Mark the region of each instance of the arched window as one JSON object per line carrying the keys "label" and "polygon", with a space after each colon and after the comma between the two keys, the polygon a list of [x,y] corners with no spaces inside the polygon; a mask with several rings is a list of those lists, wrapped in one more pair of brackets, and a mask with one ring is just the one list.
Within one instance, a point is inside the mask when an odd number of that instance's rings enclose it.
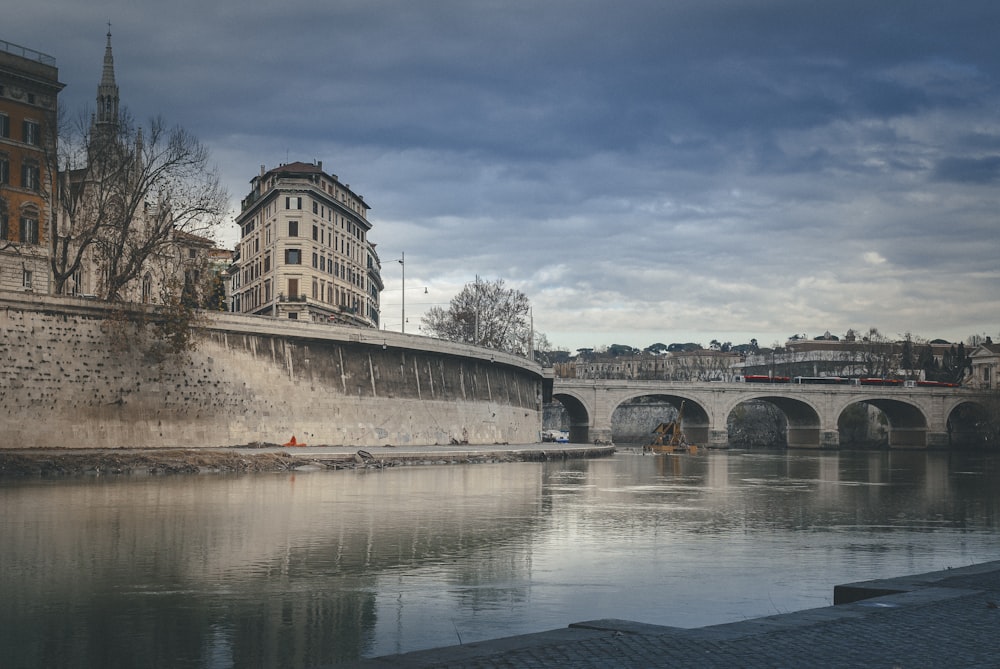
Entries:
{"label": "arched window", "polygon": [[151,274],[147,272],[142,279],[142,295],[141,299],[142,303],[150,303],[152,290],[152,279]]}

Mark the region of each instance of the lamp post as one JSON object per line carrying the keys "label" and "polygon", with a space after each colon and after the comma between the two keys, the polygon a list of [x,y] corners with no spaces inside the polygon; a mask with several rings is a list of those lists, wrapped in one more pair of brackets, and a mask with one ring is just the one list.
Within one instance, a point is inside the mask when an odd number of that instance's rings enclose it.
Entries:
{"label": "lamp post", "polygon": [[401,291],[402,295],[401,304],[401,314],[402,318],[401,327],[401,333],[405,334],[405,324],[406,320],[405,313],[405,252],[401,252],[401,258],[397,260],[401,266]]}

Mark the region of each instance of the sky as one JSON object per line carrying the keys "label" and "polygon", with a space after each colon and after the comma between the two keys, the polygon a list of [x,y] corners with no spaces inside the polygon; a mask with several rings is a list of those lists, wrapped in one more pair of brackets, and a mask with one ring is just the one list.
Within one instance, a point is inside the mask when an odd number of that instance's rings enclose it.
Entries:
{"label": "sky", "polygon": [[[157,116],[194,134],[209,148],[236,209],[261,165],[316,161],[365,198],[383,268],[383,326],[399,331],[405,294],[406,333],[419,333],[421,314],[431,306],[444,306],[475,277],[501,279],[530,298],[534,328],[560,349],[682,342],[782,343],[791,336],[878,330],[885,336],[961,341],[974,334],[1000,338],[1000,49],[995,48],[1000,6],[995,0],[878,0],[286,0],[281,3],[107,0],[38,0],[4,16],[0,39],[55,56],[64,87],[59,104],[70,114],[94,108],[109,22],[121,102],[139,121]],[[238,234],[230,216],[219,238],[232,246]]]}

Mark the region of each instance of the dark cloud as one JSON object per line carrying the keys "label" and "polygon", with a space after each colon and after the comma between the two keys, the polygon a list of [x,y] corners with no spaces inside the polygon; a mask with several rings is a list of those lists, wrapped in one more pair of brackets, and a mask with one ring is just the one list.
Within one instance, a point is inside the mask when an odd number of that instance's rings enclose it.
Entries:
{"label": "dark cloud", "polygon": [[964,157],[946,157],[939,160],[934,166],[931,177],[935,181],[978,184],[989,184],[1000,181],[1000,155],[995,155],[978,158]]}
{"label": "dark cloud", "polygon": [[[119,0],[41,0],[6,18],[1,38],[55,55],[67,87],[60,99],[69,110],[93,104],[109,17],[112,21],[117,72],[124,101],[139,119],[158,114],[191,130],[210,146],[237,203],[257,169],[290,160],[319,160],[367,198],[383,258],[407,254],[407,279],[427,283],[432,299],[445,302],[476,274],[507,279],[535,301],[535,323],[553,342],[574,348],[618,342],[641,346],[658,341],[756,338],[767,343],[801,329],[840,333],[852,326],[954,338],[999,329],[995,233],[1000,167],[1000,62],[993,32],[1000,19],[1000,4],[978,0],[949,5],[925,0],[806,2],[799,0],[637,0],[620,4],[604,0],[441,0],[416,4],[408,0],[290,0],[277,4],[176,1],[146,8]],[[395,264],[385,263],[387,287],[395,281]]]}

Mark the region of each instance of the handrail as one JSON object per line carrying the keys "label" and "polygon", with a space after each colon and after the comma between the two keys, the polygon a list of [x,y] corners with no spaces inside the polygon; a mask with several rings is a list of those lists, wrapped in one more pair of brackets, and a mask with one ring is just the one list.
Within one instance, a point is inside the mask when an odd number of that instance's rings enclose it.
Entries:
{"label": "handrail", "polygon": [[2,40],[0,40],[0,50],[16,55],[29,60],[34,60],[46,65],[56,67],[56,60],[53,56],[25,47]]}

